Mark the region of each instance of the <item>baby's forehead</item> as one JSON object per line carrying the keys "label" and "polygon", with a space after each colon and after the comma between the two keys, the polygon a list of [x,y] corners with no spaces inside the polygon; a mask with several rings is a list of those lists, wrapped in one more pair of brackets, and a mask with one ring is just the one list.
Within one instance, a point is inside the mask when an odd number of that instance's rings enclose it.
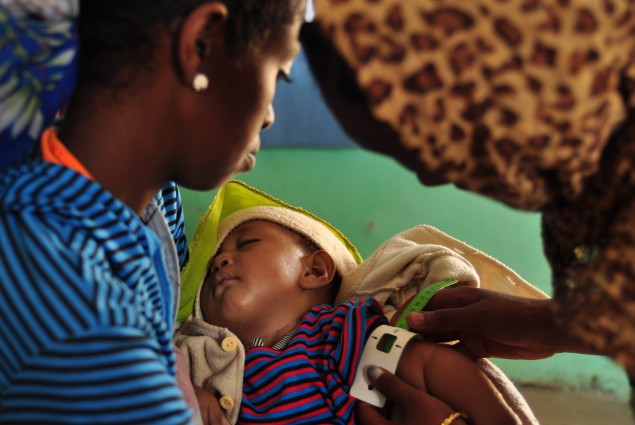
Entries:
{"label": "baby's forehead", "polygon": [[223,241],[219,241],[218,248],[214,256],[218,254],[222,246],[230,237],[234,241],[241,236],[250,232],[261,232],[261,235],[266,236],[280,238],[285,238],[287,243],[294,243],[304,247],[310,252],[322,249],[316,242],[306,235],[281,223],[266,219],[254,218],[240,224],[230,231]]}
{"label": "baby's forehead", "polygon": [[258,218],[254,218],[240,224],[230,231],[220,244],[226,241],[227,239],[239,237],[244,234],[250,231],[260,231],[258,230],[267,231],[271,230],[274,231],[280,231],[290,235],[302,237],[302,235],[296,231],[276,222],[265,219]]}
{"label": "baby's forehead", "polygon": [[293,231],[285,226],[281,224],[268,220],[264,218],[253,218],[242,223],[241,223],[228,233],[228,237],[233,234],[240,234],[252,229],[269,228],[276,228],[283,229],[286,231]]}

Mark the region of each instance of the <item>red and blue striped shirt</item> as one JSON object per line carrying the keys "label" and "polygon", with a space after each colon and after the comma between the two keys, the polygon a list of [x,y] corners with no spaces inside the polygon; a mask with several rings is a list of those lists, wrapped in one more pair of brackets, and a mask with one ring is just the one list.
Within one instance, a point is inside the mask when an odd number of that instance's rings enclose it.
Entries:
{"label": "red and blue striped shirt", "polygon": [[243,398],[238,422],[242,424],[354,424],[354,410],[356,402],[349,394],[366,340],[375,328],[386,322],[380,306],[370,298],[362,302],[348,302],[338,306],[322,305],[313,308],[306,314],[286,348],[282,352],[266,347],[253,347],[246,353],[243,389]]}

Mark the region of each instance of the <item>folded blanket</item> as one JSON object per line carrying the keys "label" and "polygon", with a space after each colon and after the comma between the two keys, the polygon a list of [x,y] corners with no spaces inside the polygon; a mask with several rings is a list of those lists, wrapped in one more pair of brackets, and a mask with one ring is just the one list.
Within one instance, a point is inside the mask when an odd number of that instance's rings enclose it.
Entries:
{"label": "folded blanket", "polygon": [[484,288],[515,295],[536,298],[547,298],[546,294],[526,281],[514,271],[499,261],[459,240],[452,237],[429,225],[420,225],[400,233],[388,239],[368,258],[356,268],[343,277],[341,287],[335,301],[336,304],[349,300],[371,296],[383,305],[386,313],[389,318],[396,310],[421,289],[437,281],[448,279],[458,279],[458,284]]}

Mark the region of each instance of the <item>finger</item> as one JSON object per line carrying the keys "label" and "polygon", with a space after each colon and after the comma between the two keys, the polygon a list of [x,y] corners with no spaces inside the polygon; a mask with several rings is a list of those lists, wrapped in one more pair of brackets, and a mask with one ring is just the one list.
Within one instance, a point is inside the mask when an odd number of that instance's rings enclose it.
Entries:
{"label": "finger", "polygon": [[210,419],[207,407],[205,406],[203,406],[200,410],[201,418],[202,416],[202,421],[204,425],[212,425],[212,423],[210,421]]}
{"label": "finger", "polygon": [[[454,411],[445,403],[424,391],[412,386],[405,381],[377,366],[371,366],[368,370],[368,377],[371,383],[392,403],[393,407],[397,407],[398,414],[401,418],[401,423],[407,424],[414,423],[420,425],[439,424]],[[361,412],[376,420],[370,424],[387,424],[391,423],[377,417],[378,411],[372,412],[367,408]]]}
{"label": "finger", "polygon": [[200,387],[193,387],[196,393],[201,414],[204,424],[219,425],[224,425],[228,422],[216,396],[205,389]]}
{"label": "finger", "polygon": [[220,406],[218,402],[216,401],[207,404],[206,415],[207,418],[205,423],[211,425],[231,425],[231,424],[222,411]]}
{"label": "finger", "polygon": [[418,332],[437,333],[447,333],[459,330],[464,331],[469,331],[474,330],[476,326],[480,326],[473,309],[469,307],[480,299],[480,293],[473,291],[477,288],[462,288],[450,288],[440,291],[430,300],[426,306],[426,310],[421,312],[413,312],[409,314],[407,320],[412,329]]}
{"label": "finger", "polygon": [[464,286],[455,286],[438,291],[426,304],[424,310],[429,311],[441,309],[457,308],[474,303],[483,297],[483,289]]}
{"label": "finger", "polygon": [[210,422],[215,425],[226,425],[226,418],[218,402],[216,401],[208,404],[208,415]]}
{"label": "finger", "polygon": [[470,331],[473,327],[473,323],[475,319],[473,313],[460,308],[458,309],[446,309],[427,312],[411,312],[407,317],[408,324],[414,332],[423,333],[433,333],[437,334],[442,333],[444,337],[448,338],[447,340],[455,339],[459,336],[454,332],[461,331]]}
{"label": "finger", "polygon": [[383,369],[383,368],[375,366],[369,366],[367,373],[368,378],[372,385],[390,401],[396,405],[410,405],[416,402],[416,397],[418,394],[413,387],[401,379]]}
{"label": "finger", "polygon": [[389,425],[390,421],[386,418],[382,416],[379,409],[365,402],[360,401],[357,406],[356,414],[357,422],[366,425]]}

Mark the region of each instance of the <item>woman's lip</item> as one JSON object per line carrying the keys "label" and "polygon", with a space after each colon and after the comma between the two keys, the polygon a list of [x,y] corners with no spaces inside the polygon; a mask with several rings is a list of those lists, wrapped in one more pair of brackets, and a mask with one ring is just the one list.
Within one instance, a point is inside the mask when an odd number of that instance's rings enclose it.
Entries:
{"label": "woman's lip", "polygon": [[256,153],[250,153],[245,156],[245,157],[243,161],[241,172],[248,172],[252,170],[256,165]]}

